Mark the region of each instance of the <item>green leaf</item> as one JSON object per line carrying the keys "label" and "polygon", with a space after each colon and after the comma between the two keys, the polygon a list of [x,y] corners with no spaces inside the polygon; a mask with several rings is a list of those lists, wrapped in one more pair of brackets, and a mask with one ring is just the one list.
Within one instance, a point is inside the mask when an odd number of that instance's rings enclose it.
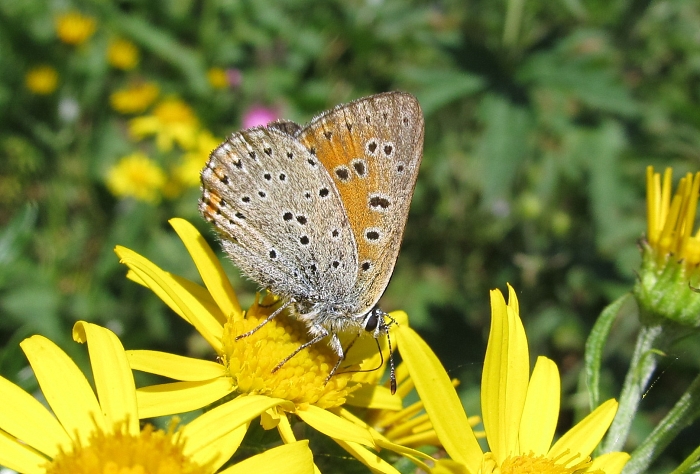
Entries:
{"label": "green leaf", "polygon": [[61,326],[58,312],[60,300],[59,292],[48,282],[33,281],[21,286],[17,287],[4,293],[0,305],[5,315],[2,317],[11,316],[16,321],[36,332],[54,340],[65,340],[65,329]]}
{"label": "green leaf", "polygon": [[6,227],[0,233],[0,266],[6,268],[9,263],[17,258],[21,251],[22,244],[27,241],[35,227],[38,211],[37,206],[32,204],[26,204],[17,215],[15,215]]}
{"label": "green leaf", "polygon": [[412,68],[403,72],[402,79],[407,82],[417,84],[415,91],[425,116],[429,116],[434,112],[451,102],[458,99],[472,95],[484,89],[485,83],[481,77],[459,71],[447,70],[429,70]]}
{"label": "green leaf", "polygon": [[607,306],[601,313],[596,322],[590,334],[586,344],[585,355],[585,367],[587,379],[587,385],[591,410],[597,408],[600,403],[600,372],[604,349],[613,324],[622,307],[629,301],[631,301],[631,293],[626,293],[615,301]]}
{"label": "green leaf", "polygon": [[500,200],[507,199],[513,187],[513,183],[519,168],[528,151],[528,137],[532,123],[531,116],[526,109],[514,105],[500,96],[490,95],[485,98],[481,106],[480,115],[485,127],[477,153],[482,167],[482,171],[484,187],[484,204],[490,207]]}

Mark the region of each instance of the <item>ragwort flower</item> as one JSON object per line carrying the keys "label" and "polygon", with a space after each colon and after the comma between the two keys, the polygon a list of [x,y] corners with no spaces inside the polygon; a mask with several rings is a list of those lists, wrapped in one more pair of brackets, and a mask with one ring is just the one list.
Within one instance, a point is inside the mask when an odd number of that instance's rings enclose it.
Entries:
{"label": "ragwort flower", "polygon": [[123,70],[131,70],[139,63],[139,51],[135,44],[130,41],[123,39],[114,39],[110,41],[107,51],[107,59],[109,64],[115,68]]}
{"label": "ragwort flower", "polygon": [[197,135],[196,141],[194,147],[186,152],[183,156],[180,164],[174,168],[173,176],[177,182],[186,187],[194,187],[199,186],[201,171],[205,164],[211,152],[221,143],[220,139],[214,137],[210,131],[206,130],[201,130]]}
{"label": "ragwort flower", "polygon": [[671,194],[672,168],[666,168],[662,184],[660,174],[654,172],[652,167],[647,167],[647,221],[648,226],[646,239],[641,242],[642,252],[642,265],[634,292],[635,297],[643,310],[642,318],[667,318],[687,326],[696,327],[700,322],[700,293],[694,290],[700,286],[700,229],[694,233],[697,207],[700,187],[700,172],[693,175],[689,173],[679,181],[675,194]]}
{"label": "ragwort flower", "polygon": [[168,151],[172,149],[174,143],[176,142],[184,149],[189,149],[193,147],[199,127],[199,122],[193,111],[187,104],[180,100],[171,98],[163,101],[156,106],[151,115],[131,119],[129,126],[131,134],[135,137],[140,139],[148,136],[155,135],[157,148],[162,151]]}
{"label": "ragwort flower", "polygon": [[230,406],[228,410],[213,410],[197,418],[176,432],[173,426],[168,431],[156,430],[150,425],[140,428],[134,380],[123,348],[118,338],[110,330],[85,322],[77,322],[72,333],[78,342],[87,342],[97,395],[93,391],[89,382],[72,360],[51,341],[41,336],[34,336],[22,341],[21,346],[29,360],[52,414],[38,400],[0,376],[0,392],[4,395],[0,411],[0,465],[26,474],[85,474],[109,472],[166,472],[176,474],[231,474],[275,466],[284,472],[309,473],[313,471],[311,452],[304,442],[279,447],[220,471],[220,467],[227,461],[239,446],[249,420],[257,416],[255,399],[246,400],[246,405]]}
{"label": "ragwort flower", "polygon": [[[395,444],[415,448],[426,446],[443,447],[429,417],[425,410],[424,402],[420,399],[398,411],[394,409],[372,408],[367,410],[362,420],[358,420],[377,432],[381,436]],[[387,364],[383,363],[389,356],[387,344],[383,340],[381,352],[377,351],[372,341],[365,340],[358,343],[368,345],[360,349],[364,353],[373,354],[361,361],[362,372],[358,372],[352,379],[371,385],[377,385],[385,378],[384,374],[387,368]],[[402,362],[396,367],[397,395],[404,399],[414,390],[415,386],[407,365]],[[406,313],[402,311],[391,312],[391,317],[399,327],[408,326],[409,322]],[[480,417],[470,417],[469,422],[472,427],[477,425],[480,421]],[[401,353],[401,348],[397,345],[397,341],[392,338],[393,349]],[[458,382],[455,378],[452,382],[454,386],[458,386]],[[387,379],[384,386],[388,386],[389,380]]]}
{"label": "ragwort flower", "polygon": [[52,93],[56,90],[58,82],[58,72],[51,66],[44,65],[35,67],[29,70],[25,77],[25,84],[28,90],[38,95],[48,95]]}
{"label": "ragwort flower", "polygon": [[278,307],[279,302],[270,295],[254,303],[246,312],[242,311],[234,291],[213,252],[193,226],[182,219],[171,219],[171,223],[187,248],[197,267],[205,287],[164,271],[134,252],[122,247],[115,249],[121,261],[130,268],[128,277],[152,290],[181,317],[194,326],[216,352],[220,363],[151,351],[128,351],[131,368],[168,377],[178,382],[138,389],[139,413],[146,418],[195,410],[231,395],[236,397],[217,408],[252,397],[268,400],[269,406],[260,418],[264,429],[276,428],[285,444],[296,441],[288,415],[294,415],[332,439],[375,472],[396,472],[393,467],[368,448],[385,448],[407,455],[418,464],[423,464],[415,458],[426,456],[409,448],[395,445],[355,419],[342,405],[351,404],[367,408],[402,409],[402,399],[391,395],[387,387],[366,384],[362,386],[353,380],[354,373],[337,373],[326,383],[327,377],[336,360],[336,354],[324,344],[315,344],[303,350],[277,369],[279,363],[308,339],[307,329],[302,323],[281,314],[247,337],[236,340],[237,336],[253,329]]}
{"label": "ragwort flower", "polygon": [[402,350],[402,357],[409,368],[419,364],[429,369],[415,372],[413,378],[439,439],[455,463],[440,463],[434,472],[464,472],[485,474],[496,473],[522,474],[534,472],[557,474],[588,473],[619,474],[629,458],[627,453],[616,452],[603,455],[591,460],[590,456],[608,428],[616,412],[617,404],[613,399],[605,402],[552,445],[559,414],[560,386],[558,368],[550,359],[539,357],[531,377],[529,371],[529,356],[526,336],[520,319],[517,298],[513,289],[509,286],[509,304],[506,303],[500,291],[491,291],[492,321],[482,379],[481,397],[483,422],[490,451],[483,453],[467,421],[466,415],[446,373],[433,353],[421,338],[408,327],[401,326],[395,332]]}
{"label": "ragwort flower", "polygon": [[114,196],[122,198],[129,197],[146,202],[155,203],[160,199],[162,189],[166,181],[165,173],[155,162],[142,153],[137,152],[120,159],[118,163],[109,170],[106,180],[107,187]]}
{"label": "ragwort flower", "polygon": [[207,72],[207,77],[210,84],[214,89],[223,89],[228,87],[229,85],[227,74],[225,70],[217,67],[212,67]]}
{"label": "ragwort flower", "polygon": [[79,45],[83,43],[92,36],[96,28],[96,22],[93,18],[74,11],[62,14],[57,17],[55,21],[56,31],[57,35],[62,42],[72,45]]}
{"label": "ragwort flower", "polygon": [[110,103],[113,109],[122,114],[134,114],[144,112],[156,99],[160,91],[158,85],[152,82],[141,82],[132,84],[125,88],[117,90],[110,95]]}

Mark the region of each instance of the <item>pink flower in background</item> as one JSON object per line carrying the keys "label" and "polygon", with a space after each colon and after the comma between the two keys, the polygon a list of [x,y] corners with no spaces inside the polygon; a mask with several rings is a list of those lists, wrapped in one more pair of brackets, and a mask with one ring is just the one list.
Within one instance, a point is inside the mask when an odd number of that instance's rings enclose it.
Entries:
{"label": "pink flower in background", "polygon": [[239,87],[242,83],[242,73],[240,69],[234,68],[228,68],[225,72],[227,81],[229,87],[234,88]]}
{"label": "pink flower in background", "polygon": [[244,114],[242,124],[244,129],[259,126],[264,126],[273,121],[278,120],[278,113],[273,109],[255,105],[248,109]]}

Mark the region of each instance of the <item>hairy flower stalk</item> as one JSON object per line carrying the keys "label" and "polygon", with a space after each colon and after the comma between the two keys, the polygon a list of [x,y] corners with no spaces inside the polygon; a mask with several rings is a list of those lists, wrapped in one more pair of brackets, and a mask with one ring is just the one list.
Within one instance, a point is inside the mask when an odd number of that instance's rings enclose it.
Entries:
{"label": "hairy flower stalk", "polygon": [[[638,279],[632,294],[636,300],[642,325],[638,335],[635,348],[620,396],[620,407],[602,448],[603,452],[619,450],[626,441],[643,395],[648,389],[660,357],[672,343],[694,331],[700,322],[700,294],[697,289],[700,284],[700,232],[694,232],[696,213],[700,188],[700,173],[693,174],[689,173],[679,181],[676,191],[672,194],[672,169],[667,167],[663,177],[648,166],[647,171],[647,211],[648,223],[647,234],[640,244],[642,253],[642,263]],[[667,415],[668,422],[660,435],[656,430],[633,455],[633,460],[624,473],[643,472],[650,462],[679,432]],[[697,411],[692,407],[676,407],[686,414],[683,424],[697,417]],[[609,328],[601,334],[596,334],[595,328],[591,337],[602,340],[592,344],[601,347],[608,335]],[[615,314],[602,314],[599,323],[610,323]]]}

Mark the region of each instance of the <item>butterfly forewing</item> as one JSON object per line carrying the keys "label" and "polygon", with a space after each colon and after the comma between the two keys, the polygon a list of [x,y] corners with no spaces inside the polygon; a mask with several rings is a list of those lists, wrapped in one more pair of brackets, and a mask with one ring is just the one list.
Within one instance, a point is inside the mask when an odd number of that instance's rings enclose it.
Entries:
{"label": "butterfly forewing", "polygon": [[418,102],[410,95],[398,92],[394,92],[367,97],[336,108],[315,118],[304,128],[297,133],[297,139],[321,161],[333,180],[342,200],[357,247],[357,278],[353,291],[356,304],[355,314],[364,314],[374,307],[386,288],[396,262],[422,155],[423,135],[423,117]]}
{"label": "butterfly forewing", "polygon": [[297,300],[316,302],[334,294],[341,298],[350,292],[355,280],[357,261],[356,246],[340,197],[329,176],[317,159],[294,137],[274,127],[269,128],[259,127],[235,133],[213,152],[202,174],[203,195],[200,204],[200,211],[207,220],[213,223],[222,235],[222,245],[233,261],[247,276],[276,293]]}

